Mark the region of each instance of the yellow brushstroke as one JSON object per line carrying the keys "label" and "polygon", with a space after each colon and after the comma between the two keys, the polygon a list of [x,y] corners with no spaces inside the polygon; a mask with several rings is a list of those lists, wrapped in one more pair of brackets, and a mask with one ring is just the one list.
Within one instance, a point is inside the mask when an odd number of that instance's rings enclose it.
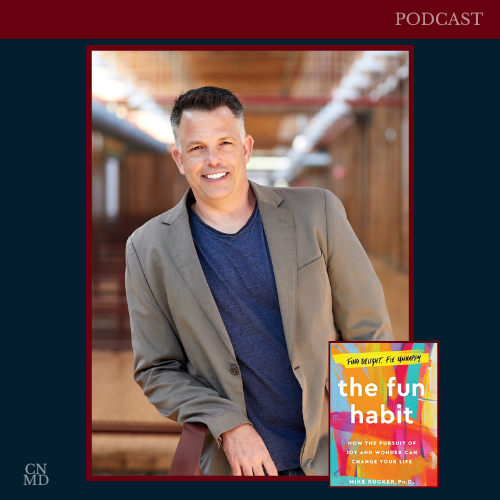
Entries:
{"label": "yellow brushstroke", "polygon": [[[343,365],[346,369],[351,368],[387,366],[404,365],[420,364],[429,362],[429,354],[425,353],[421,350],[409,350],[396,352],[388,351],[380,352],[358,353],[332,354],[335,363]],[[414,359],[401,359],[399,358],[411,357]]]}

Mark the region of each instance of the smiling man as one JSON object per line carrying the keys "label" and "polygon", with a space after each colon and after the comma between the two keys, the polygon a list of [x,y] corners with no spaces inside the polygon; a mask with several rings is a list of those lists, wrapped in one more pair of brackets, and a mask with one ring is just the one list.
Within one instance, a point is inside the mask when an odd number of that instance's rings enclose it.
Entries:
{"label": "smiling man", "polygon": [[152,220],[134,232],[127,242],[126,284],[135,359],[135,379],[161,414],[178,421],[205,424],[208,429],[200,465],[205,475],[328,475],[328,340],[368,341],[393,340],[381,286],[367,257],[347,221],[343,207],[333,193],[315,188],[269,188],[249,182],[245,171],[253,149],[253,138],[245,134],[243,107],[230,91],[214,87],[203,87],[180,94],[170,115],[176,143],[172,155],[181,173],[186,176],[190,188],[177,206]]}
{"label": "smiling man", "polygon": [[245,135],[243,120],[236,118],[229,107],[223,106],[209,112],[202,110],[190,109],[183,111],[179,117],[175,107],[172,113],[172,119],[176,137],[176,145],[173,150],[173,157],[181,173],[185,175],[194,195],[196,202],[191,205],[195,213],[205,222],[216,229],[226,233],[235,233],[244,225],[249,218],[255,206],[255,196],[249,185],[246,174],[246,165],[250,159],[253,147],[253,140],[250,135]]}

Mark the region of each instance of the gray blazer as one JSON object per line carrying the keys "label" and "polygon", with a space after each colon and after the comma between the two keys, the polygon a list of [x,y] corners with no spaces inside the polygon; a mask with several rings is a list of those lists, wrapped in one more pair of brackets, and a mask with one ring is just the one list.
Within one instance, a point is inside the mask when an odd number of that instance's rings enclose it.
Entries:
{"label": "gray blazer", "polygon": [[[189,190],[177,206],[143,225],[129,237],[126,247],[126,288],[131,324],[135,379],[149,400],[161,414],[180,423],[205,423],[208,429],[200,465],[205,475],[231,475],[231,469],[222,448],[217,446],[217,440],[222,432],[248,422],[241,376],[234,366],[238,364],[232,345],[202,270],[191,235],[186,202]],[[291,365],[303,391],[303,413],[306,435],[301,454],[301,466],[307,475],[328,475],[329,422],[328,381],[328,340],[374,341],[393,340],[381,285],[365,253],[348,222],[342,204],[331,192],[315,188],[272,188],[250,183],[256,196],[272,260],[287,347]]]}

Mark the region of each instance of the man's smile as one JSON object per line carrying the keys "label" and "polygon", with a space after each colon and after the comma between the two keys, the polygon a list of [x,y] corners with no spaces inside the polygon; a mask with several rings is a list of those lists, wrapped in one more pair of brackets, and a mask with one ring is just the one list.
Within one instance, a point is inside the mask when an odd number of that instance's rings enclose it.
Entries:
{"label": "man's smile", "polygon": [[217,172],[219,173],[207,174],[206,174],[202,176],[210,180],[218,180],[224,178],[227,174],[229,172]]}

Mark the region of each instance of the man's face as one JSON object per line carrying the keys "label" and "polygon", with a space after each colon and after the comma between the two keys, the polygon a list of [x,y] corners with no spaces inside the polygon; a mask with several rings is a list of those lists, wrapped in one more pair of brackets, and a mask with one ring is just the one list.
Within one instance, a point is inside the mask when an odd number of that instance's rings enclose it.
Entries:
{"label": "man's face", "polygon": [[211,112],[191,110],[183,112],[178,132],[178,138],[181,151],[174,147],[172,153],[174,159],[181,173],[186,176],[188,182],[192,189],[196,199],[212,205],[221,201],[235,201],[247,193],[248,185],[246,174],[246,164],[249,162],[253,146],[253,138],[248,135],[243,138],[240,123],[228,107],[224,106]]}

